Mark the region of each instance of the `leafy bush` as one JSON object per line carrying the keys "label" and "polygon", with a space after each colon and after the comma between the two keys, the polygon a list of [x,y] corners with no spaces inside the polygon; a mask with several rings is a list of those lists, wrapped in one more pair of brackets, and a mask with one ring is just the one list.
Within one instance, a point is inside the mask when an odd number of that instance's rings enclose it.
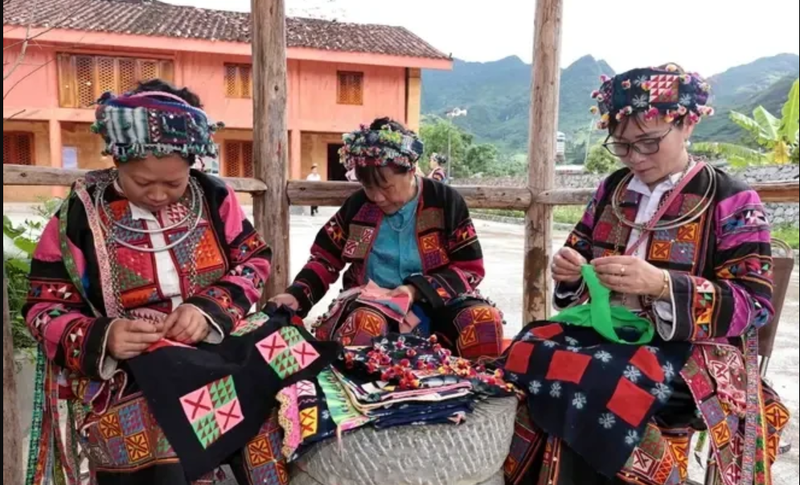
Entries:
{"label": "leafy bush", "polygon": [[619,160],[602,146],[595,146],[590,152],[585,167],[586,171],[593,174],[609,174],[620,166]]}
{"label": "leafy bush", "polygon": [[785,225],[781,225],[773,228],[772,232],[772,236],[785,242],[791,246],[795,251],[800,250],[800,231],[791,224],[787,224]]}
{"label": "leafy bush", "polygon": [[[29,289],[29,275],[31,267],[31,261],[38,242],[38,238],[45,223],[26,220],[22,226],[17,226],[4,214],[3,223],[3,235],[13,243],[13,247],[6,248],[4,243],[4,272],[8,287],[8,307],[12,325],[12,331],[15,349],[20,350],[35,348],[37,344],[30,334],[22,315],[22,311]],[[46,221],[55,213],[61,202],[58,198],[46,202],[35,210]]]}

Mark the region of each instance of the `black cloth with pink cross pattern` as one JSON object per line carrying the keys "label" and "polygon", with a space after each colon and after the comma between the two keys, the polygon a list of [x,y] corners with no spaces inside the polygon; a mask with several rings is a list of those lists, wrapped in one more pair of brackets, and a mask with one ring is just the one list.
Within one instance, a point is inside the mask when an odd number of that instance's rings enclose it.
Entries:
{"label": "black cloth with pink cross pattern", "polygon": [[292,324],[293,313],[283,308],[272,308],[263,313],[258,313],[241,322],[228,338],[219,345],[201,344],[196,348],[168,345],[130,361],[129,365],[136,382],[144,394],[155,417],[181,461],[187,480],[193,481],[217,468],[255,437],[274,409],[277,394],[283,387],[313,378],[337,358],[341,350],[338,343],[317,341],[304,329]]}

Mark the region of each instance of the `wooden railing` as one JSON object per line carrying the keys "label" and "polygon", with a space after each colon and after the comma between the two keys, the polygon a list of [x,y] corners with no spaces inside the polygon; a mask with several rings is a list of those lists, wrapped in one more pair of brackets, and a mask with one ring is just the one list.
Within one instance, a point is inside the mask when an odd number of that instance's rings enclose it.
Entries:
{"label": "wooden railing", "polygon": [[[575,206],[587,204],[596,188],[560,189],[545,191],[534,197],[529,188],[510,187],[456,186],[455,188],[465,199],[471,209],[489,209],[527,211],[532,205],[559,206]],[[315,206],[338,207],[350,196],[360,188],[360,184],[344,182],[313,182],[292,180],[287,182],[285,192],[289,206]],[[3,165],[3,186],[36,186],[69,187],[77,180],[87,174],[87,170],[68,170],[40,167]],[[760,183],[751,184],[765,203],[796,203],[800,198],[800,180]],[[236,191],[258,197],[269,191],[267,184],[256,179],[223,177],[222,180]]]}

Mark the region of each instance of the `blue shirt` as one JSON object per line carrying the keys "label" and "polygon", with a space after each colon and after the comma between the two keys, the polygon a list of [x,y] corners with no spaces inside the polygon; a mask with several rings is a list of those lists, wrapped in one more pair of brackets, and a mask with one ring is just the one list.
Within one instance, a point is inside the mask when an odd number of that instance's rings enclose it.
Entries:
{"label": "blue shirt", "polygon": [[404,284],[405,279],[415,274],[420,274],[423,270],[419,250],[416,231],[416,219],[420,196],[416,196],[396,213],[384,217],[378,230],[378,234],[367,262],[367,277],[381,287],[387,289],[394,289]]}

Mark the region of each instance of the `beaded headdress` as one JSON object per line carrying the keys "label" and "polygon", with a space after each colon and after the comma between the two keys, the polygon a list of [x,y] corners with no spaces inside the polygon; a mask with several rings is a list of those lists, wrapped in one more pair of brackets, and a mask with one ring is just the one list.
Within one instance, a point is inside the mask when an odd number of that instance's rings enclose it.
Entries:
{"label": "beaded headdress", "polygon": [[711,91],[710,85],[698,74],[681,73],[679,67],[671,64],[663,68],[636,69],[613,77],[603,76],[601,89],[592,92],[592,98],[597,101],[597,106],[592,108],[592,113],[602,115],[597,129],[608,129],[613,119],[620,122],[628,117],[644,113],[647,120],[660,117],[670,124],[682,119],[687,119],[693,123],[699,123],[703,117],[714,115],[714,109],[708,105]]}
{"label": "beaded headdress", "polygon": [[372,166],[383,167],[390,165],[411,169],[415,167],[424,151],[424,144],[414,133],[408,134],[394,130],[388,124],[379,130],[372,130],[362,125],[361,129],[343,136],[344,145],[340,152],[341,161],[348,171],[358,167]]}

